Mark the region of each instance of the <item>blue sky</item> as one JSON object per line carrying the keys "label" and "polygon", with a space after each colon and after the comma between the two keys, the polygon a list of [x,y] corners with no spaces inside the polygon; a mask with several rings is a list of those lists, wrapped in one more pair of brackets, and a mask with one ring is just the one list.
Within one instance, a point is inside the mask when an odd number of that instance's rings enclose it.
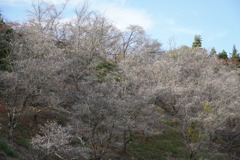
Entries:
{"label": "blue sky", "polygon": [[[151,37],[159,40],[163,45],[163,49],[169,49],[170,45],[177,47],[183,45],[191,46],[195,34],[201,34],[203,42],[202,40],[203,47],[210,50],[213,46],[219,52],[225,49],[228,53],[232,52],[233,43],[240,52],[240,0],[88,0],[90,5],[90,9],[101,12],[107,17],[119,28],[123,30],[130,24],[138,25],[142,26]],[[26,9],[30,9],[32,0],[0,0],[0,9],[5,18],[14,21],[24,21],[27,17]],[[70,0],[68,7],[63,16],[63,18],[69,19],[73,16],[72,12],[75,7],[83,1],[81,0]],[[45,0],[51,2],[57,5],[61,4],[65,0]]]}

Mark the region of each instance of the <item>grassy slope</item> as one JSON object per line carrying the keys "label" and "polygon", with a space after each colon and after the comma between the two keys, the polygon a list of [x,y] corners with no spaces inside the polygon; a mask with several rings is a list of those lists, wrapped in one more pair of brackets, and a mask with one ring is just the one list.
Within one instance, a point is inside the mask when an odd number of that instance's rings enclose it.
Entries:
{"label": "grassy slope", "polygon": [[138,136],[134,137],[132,142],[129,144],[128,149],[129,154],[132,159],[143,160],[157,160],[170,158],[173,159],[187,159],[187,158],[189,154],[187,149],[184,143],[181,133],[177,129],[168,127],[169,128],[164,129],[162,133],[161,134],[148,137],[144,137]]}

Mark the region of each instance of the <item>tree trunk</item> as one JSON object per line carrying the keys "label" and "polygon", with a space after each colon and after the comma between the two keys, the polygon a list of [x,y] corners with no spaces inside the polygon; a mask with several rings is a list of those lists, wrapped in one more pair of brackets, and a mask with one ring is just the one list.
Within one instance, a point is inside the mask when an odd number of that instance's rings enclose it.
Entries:
{"label": "tree trunk", "polygon": [[33,123],[35,124],[33,124],[36,129],[38,125],[38,114],[36,112],[33,116],[33,120],[34,122]]}
{"label": "tree trunk", "polygon": [[8,130],[8,140],[11,142],[13,142],[14,131],[17,124],[16,114],[14,110],[12,111],[11,111],[7,114],[9,115],[8,119],[9,117]]}
{"label": "tree trunk", "polygon": [[127,145],[130,141],[130,138],[127,137],[127,130],[124,130],[123,133],[123,153],[126,154],[127,152]]}
{"label": "tree trunk", "polygon": [[125,154],[127,149],[126,148],[127,143],[126,142],[126,138],[127,140],[126,135],[126,130],[124,130],[123,133],[123,153]]}
{"label": "tree trunk", "polygon": [[8,138],[9,141],[12,142],[13,142],[14,129],[15,127],[11,124],[9,124]]}
{"label": "tree trunk", "polygon": [[195,151],[191,150],[190,153],[189,160],[195,160],[195,157],[194,159],[195,155]]}

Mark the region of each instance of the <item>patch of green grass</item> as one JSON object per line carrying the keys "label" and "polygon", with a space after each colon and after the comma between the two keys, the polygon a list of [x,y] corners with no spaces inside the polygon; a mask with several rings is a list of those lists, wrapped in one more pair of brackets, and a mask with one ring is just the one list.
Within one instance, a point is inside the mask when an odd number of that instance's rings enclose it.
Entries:
{"label": "patch of green grass", "polygon": [[130,156],[135,158],[136,159],[152,160],[161,159],[166,159],[169,155],[174,158],[185,159],[188,157],[189,153],[183,141],[183,140],[182,136],[180,132],[174,129],[167,129],[161,134],[143,138],[144,137],[138,138],[140,137],[134,137],[132,142],[128,145],[128,152]]}
{"label": "patch of green grass", "polygon": [[7,155],[13,157],[17,157],[18,156],[16,152],[17,151],[15,151],[11,148],[9,146],[5,141],[1,140],[0,141],[0,150],[1,150]]}

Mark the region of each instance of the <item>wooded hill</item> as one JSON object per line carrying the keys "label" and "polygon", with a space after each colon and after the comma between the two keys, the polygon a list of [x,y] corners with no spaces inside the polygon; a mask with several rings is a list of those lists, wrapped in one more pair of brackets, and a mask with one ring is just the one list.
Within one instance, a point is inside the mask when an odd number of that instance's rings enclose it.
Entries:
{"label": "wooded hill", "polygon": [[174,48],[168,51],[162,51],[160,42],[150,38],[140,26],[131,26],[125,31],[120,31],[103,16],[98,13],[89,10],[86,4],[75,10],[76,17],[70,22],[64,23],[59,18],[66,4],[59,10],[50,4],[40,1],[34,4],[29,20],[23,24],[1,22],[1,60],[0,83],[0,159],[46,160],[59,159],[100,160],[120,159],[125,160],[158,160],[162,159],[179,160],[209,159],[214,160],[240,159],[240,107],[240,71],[238,62],[224,62],[200,46]]}

